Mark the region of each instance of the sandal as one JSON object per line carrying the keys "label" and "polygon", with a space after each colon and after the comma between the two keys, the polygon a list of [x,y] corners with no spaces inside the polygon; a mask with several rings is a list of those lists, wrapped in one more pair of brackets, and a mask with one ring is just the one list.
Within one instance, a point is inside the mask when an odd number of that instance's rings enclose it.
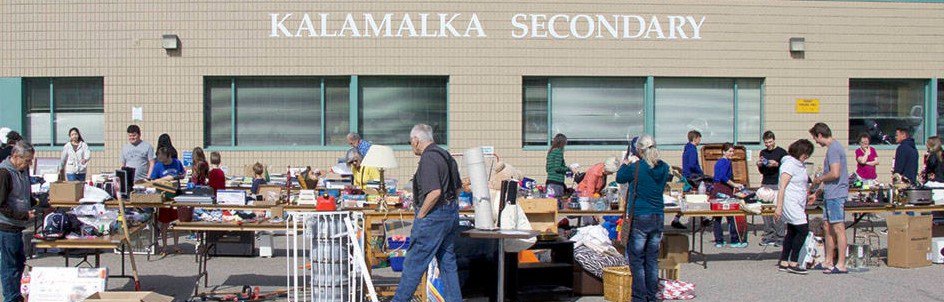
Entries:
{"label": "sandal", "polygon": [[830,270],[823,271],[824,274],[848,274],[848,271],[844,271],[840,270],[836,267],[834,267]]}
{"label": "sandal", "polygon": [[812,270],[820,270],[829,271],[833,269],[835,267],[829,266],[830,267],[825,266],[821,263],[813,267]]}

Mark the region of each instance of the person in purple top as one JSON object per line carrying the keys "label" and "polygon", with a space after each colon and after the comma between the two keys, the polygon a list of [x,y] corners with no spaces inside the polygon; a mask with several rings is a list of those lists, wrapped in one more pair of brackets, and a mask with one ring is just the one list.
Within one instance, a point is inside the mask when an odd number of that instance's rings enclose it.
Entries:
{"label": "person in purple top", "polygon": [[[722,144],[723,157],[717,161],[714,167],[714,184],[710,193],[711,198],[717,198],[718,195],[723,194],[729,196],[733,196],[735,189],[743,189],[744,185],[735,182],[733,173],[732,160],[735,152],[733,144],[729,143]],[[734,216],[727,216],[726,219],[728,221],[730,237],[730,247],[737,248],[743,248],[747,247],[747,243],[742,241],[737,226],[736,221]],[[714,230],[715,246],[719,248],[724,247],[724,236],[722,226],[722,217],[714,217]]]}
{"label": "person in purple top", "polygon": [[870,146],[870,135],[866,133],[862,133],[859,137],[859,148],[856,149],[855,154],[857,165],[856,173],[861,180],[865,181],[874,182],[877,178],[876,168],[879,164],[878,156],[875,149]]}

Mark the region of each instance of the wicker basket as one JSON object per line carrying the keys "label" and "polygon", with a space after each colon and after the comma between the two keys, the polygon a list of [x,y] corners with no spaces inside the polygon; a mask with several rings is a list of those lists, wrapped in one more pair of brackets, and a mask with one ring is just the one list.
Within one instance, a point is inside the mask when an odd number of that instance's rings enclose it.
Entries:
{"label": "wicker basket", "polygon": [[603,283],[604,299],[607,301],[619,302],[630,301],[632,298],[631,294],[632,280],[632,276],[628,266],[620,266],[618,267],[607,267],[603,269]]}

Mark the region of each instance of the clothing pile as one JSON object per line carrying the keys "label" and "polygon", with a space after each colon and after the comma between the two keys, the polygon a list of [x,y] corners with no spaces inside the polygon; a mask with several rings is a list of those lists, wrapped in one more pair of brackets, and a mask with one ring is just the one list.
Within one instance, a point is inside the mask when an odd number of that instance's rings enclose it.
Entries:
{"label": "clothing pile", "polygon": [[194,209],[193,214],[193,221],[220,222],[255,222],[258,217],[256,213],[245,211],[214,210],[213,210]]}
{"label": "clothing pile", "polygon": [[602,279],[603,271],[604,267],[623,266],[627,265],[625,257],[617,251],[613,245],[608,232],[605,228],[599,225],[593,225],[579,228],[574,236],[569,239],[575,243],[574,257],[579,266],[591,274]]}

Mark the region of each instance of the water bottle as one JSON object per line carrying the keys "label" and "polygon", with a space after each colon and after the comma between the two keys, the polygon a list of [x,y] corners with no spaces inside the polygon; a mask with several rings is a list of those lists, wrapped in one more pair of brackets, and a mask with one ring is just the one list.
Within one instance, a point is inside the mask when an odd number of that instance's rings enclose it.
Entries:
{"label": "water bottle", "polygon": [[704,181],[700,182],[700,183],[698,187],[698,194],[706,194],[706,188],[705,183]]}

